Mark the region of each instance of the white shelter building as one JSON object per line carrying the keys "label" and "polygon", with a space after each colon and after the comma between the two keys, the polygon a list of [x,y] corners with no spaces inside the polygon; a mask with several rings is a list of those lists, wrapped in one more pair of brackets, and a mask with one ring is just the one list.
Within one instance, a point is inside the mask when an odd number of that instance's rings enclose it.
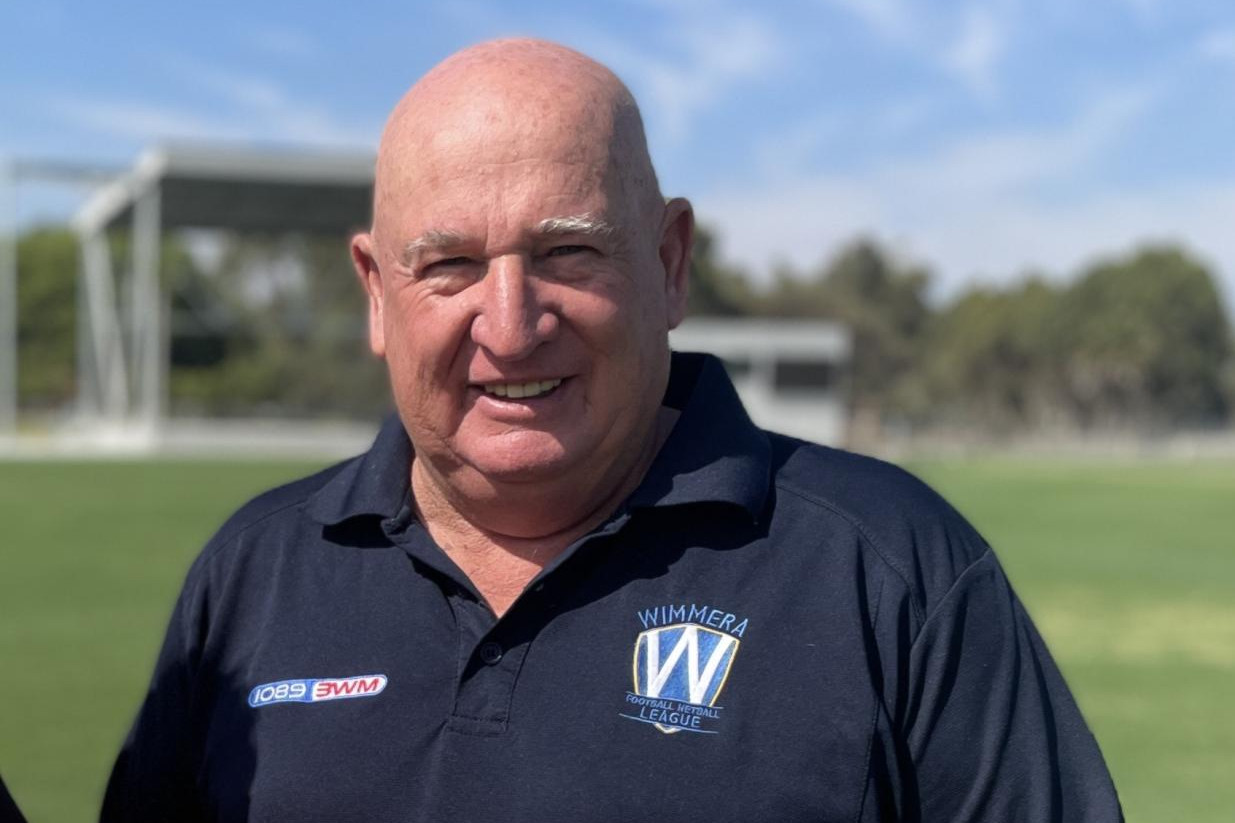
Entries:
{"label": "white shelter building", "polygon": [[[131,169],[94,193],[71,221],[81,243],[82,261],[79,315],[79,406],[83,417],[98,420],[118,436],[156,444],[166,411],[167,372],[169,367],[168,294],[161,288],[159,266],[164,232],[189,228],[221,229],[239,232],[294,232],[336,234],[342,237],[368,224],[371,206],[374,160],[372,153],[338,153],[217,145],[171,144],[148,149]],[[113,270],[107,232],[127,224],[131,229],[131,266],[119,277]]]}
{"label": "white shelter building", "polygon": [[767,429],[826,444],[840,444],[845,438],[848,420],[846,383],[852,348],[852,336],[846,328],[833,322],[768,319],[736,319],[690,318],[670,334],[674,350],[711,352],[722,359],[753,421]]}

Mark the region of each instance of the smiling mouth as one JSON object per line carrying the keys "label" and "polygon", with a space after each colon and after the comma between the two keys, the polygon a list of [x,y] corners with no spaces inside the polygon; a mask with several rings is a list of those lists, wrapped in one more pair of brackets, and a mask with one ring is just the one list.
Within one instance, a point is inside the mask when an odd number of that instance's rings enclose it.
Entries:
{"label": "smiling mouth", "polygon": [[519,383],[488,383],[481,386],[485,393],[497,397],[512,399],[525,399],[537,397],[550,393],[562,384],[563,378]]}

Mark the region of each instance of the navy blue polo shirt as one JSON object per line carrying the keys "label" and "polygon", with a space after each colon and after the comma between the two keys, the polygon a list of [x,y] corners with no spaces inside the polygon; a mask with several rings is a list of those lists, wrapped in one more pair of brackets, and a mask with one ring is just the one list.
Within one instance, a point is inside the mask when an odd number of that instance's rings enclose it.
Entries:
{"label": "navy blue polo shirt", "polygon": [[4,783],[2,778],[0,778],[0,823],[25,823],[25,819],[9,793]]}
{"label": "navy blue polo shirt", "polygon": [[414,517],[407,488],[411,447],[397,418],[387,423],[366,455],[259,497],[239,511],[210,542],[187,575],[147,697],[108,784],[102,820],[419,821],[990,821],[1119,820],[1119,803],[1097,747],[1057,669],[986,543],[951,507],[909,474],[877,461],[764,432],[751,424],[716,358],[677,354],[665,402],[681,415],[642,484],[607,521],[544,569],[500,620]]}

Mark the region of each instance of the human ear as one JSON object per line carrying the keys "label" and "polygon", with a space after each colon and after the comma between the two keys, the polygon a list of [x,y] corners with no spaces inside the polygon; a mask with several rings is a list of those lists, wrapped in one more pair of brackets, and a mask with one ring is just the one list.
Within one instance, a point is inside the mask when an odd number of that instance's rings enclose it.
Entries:
{"label": "human ear", "polygon": [[384,336],[384,296],[379,266],[377,262],[372,233],[365,232],[354,235],[349,246],[354,269],[368,300],[368,318],[370,349],[377,357],[384,357],[386,352]]}
{"label": "human ear", "polygon": [[686,314],[694,230],[693,208],[685,198],[672,198],[666,202],[665,214],[661,227],[661,236],[658,253],[665,276],[666,316],[668,328],[672,329],[680,324]]}

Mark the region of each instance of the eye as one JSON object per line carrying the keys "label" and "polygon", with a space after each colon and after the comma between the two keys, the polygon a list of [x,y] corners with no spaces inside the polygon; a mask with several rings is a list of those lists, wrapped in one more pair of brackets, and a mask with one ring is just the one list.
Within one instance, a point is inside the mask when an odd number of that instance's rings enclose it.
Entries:
{"label": "eye", "polygon": [[475,259],[465,256],[454,256],[426,263],[419,271],[419,277],[438,279],[444,278],[455,279],[464,275],[474,276],[480,265]]}
{"label": "eye", "polygon": [[453,267],[467,265],[474,263],[475,261],[467,257],[459,256],[443,259],[429,264],[426,269],[438,267]]}
{"label": "eye", "polygon": [[460,291],[484,276],[484,264],[473,258],[466,256],[453,256],[427,262],[415,272],[415,279],[423,282],[436,292],[450,294]]}
{"label": "eye", "polygon": [[547,257],[556,257],[579,254],[593,251],[593,248],[583,245],[575,245],[567,244],[551,248],[546,254]]}

